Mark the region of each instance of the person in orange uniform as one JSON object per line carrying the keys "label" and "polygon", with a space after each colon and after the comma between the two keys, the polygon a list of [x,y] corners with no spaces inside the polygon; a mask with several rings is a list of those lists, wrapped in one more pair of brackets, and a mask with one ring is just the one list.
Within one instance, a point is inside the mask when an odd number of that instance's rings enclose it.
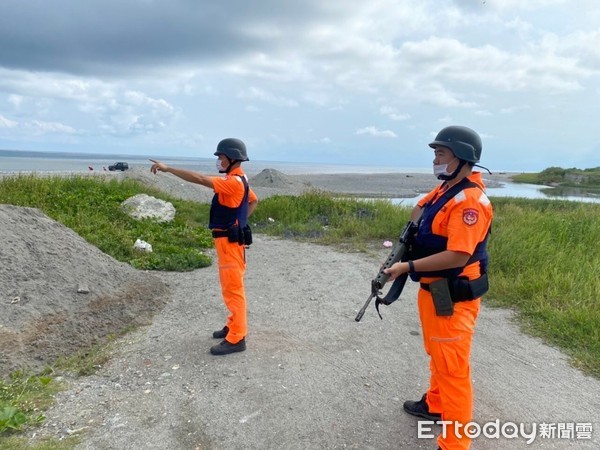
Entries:
{"label": "person in orange uniform", "polygon": [[488,290],[487,270],[488,262],[487,244],[494,210],[485,192],[485,187],[480,173],[472,170],[480,160],[482,145],[479,135],[468,127],[450,126],[441,130],[429,146],[434,149],[433,172],[442,182],[421,200],[412,211],[411,220],[420,223],[407,261],[396,263],[384,271],[393,279],[407,272],[413,281],[419,281],[418,308],[423,332],[424,348],[430,359],[430,375],[429,388],[419,401],[405,401],[404,408],[408,414],[434,421],[444,420],[452,422],[437,439],[438,447],[445,450],[468,449],[471,441],[465,434],[463,426],[472,421],[473,399],[470,362],[471,344],[482,295]]}
{"label": "person in orange uniform", "polygon": [[214,355],[223,355],[246,350],[247,312],[244,284],[243,280],[246,266],[245,257],[245,247],[251,243],[251,234],[246,220],[254,211],[258,202],[257,196],[249,186],[247,178],[241,167],[242,162],[249,160],[245,144],[240,139],[228,138],[220,141],[214,154],[218,157],[216,164],[218,171],[227,175],[220,177],[214,177],[183,169],[175,168],[158,161],[150,160],[153,164],[150,170],[155,174],[160,171],[170,173],[186,181],[199,184],[213,189],[215,194],[211,205],[209,226],[215,239],[215,243],[222,294],[224,302],[229,311],[225,326],[213,333],[213,338],[222,339],[220,343],[211,347],[210,352]]}

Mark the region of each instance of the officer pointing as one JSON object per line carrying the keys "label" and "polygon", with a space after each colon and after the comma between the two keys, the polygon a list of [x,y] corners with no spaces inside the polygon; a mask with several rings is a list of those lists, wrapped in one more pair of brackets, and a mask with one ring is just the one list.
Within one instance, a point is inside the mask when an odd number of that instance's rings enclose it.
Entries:
{"label": "officer pointing", "polygon": [[170,173],[186,181],[202,185],[214,191],[210,212],[209,227],[212,231],[215,242],[222,296],[229,313],[223,328],[212,333],[213,338],[222,339],[220,343],[211,347],[210,352],[214,355],[223,355],[246,350],[247,310],[244,285],[245,261],[245,247],[251,243],[251,232],[246,220],[256,208],[258,201],[257,196],[249,186],[247,178],[241,167],[242,162],[249,160],[245,144],[240,139],[228,138],[220,141],[214,154],[217,158],[216,169],[225,176],[218,177],[209,176],[188,170],[171,167],[154,159],[151,169],[151,173],[164,172]]}

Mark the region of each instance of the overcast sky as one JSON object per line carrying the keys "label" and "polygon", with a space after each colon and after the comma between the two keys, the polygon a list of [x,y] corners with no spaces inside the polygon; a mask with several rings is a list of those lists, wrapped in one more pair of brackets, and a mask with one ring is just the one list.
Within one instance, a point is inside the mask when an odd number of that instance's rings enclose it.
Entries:
{"label": "overcast sky", "polygon": [[453,124],[469,126],[479,132],[483,141],[482,164],[493,170],[536,171],[552,166],[587,168],[600,166],[600,32],[600,2],[596,0],[52,0],[0,0],[0,149],[211,157],[219,139],[236,136],[246,142],[251,160],[363,164],[402,167],[431,167],[432,152],[427,145],[442,127]]}

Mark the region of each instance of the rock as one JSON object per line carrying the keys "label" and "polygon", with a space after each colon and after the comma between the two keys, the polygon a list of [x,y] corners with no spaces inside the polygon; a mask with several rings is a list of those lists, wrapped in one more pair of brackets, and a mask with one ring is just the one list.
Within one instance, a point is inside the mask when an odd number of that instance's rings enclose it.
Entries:
{"label": "rock", "polygon": [[175,208],[171,203],[145,194],[138,194],[126,200],[122,203],[122,208],[132,217],[139,219],[145,219],[147,218],[155,220],[158,222],[167,222],[172,221],[175,215]]}

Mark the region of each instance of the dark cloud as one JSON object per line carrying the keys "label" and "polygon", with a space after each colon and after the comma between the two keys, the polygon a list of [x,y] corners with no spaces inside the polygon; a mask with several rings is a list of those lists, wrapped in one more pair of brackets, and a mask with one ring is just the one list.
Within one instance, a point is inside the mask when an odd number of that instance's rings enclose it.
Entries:
{"label": "dark cloud", "polygon": [[[285,30],[293,36],[290,30],[301,28],[313,15],[325,13],[319,1],[283,2],[276,0],[249,1],[245,0],[195,1],[189,0],[89,0],[74,2],[70,0],[1,0],[0,5],[0,66],[15,69],[64,72],[77,74],[133,71],[176,63],[209,62],[228,59],[242,54],[259,50],[265,52],[284,43],[268,37],[269,27]],[[264,30],[265,34],[252,31]]]}

